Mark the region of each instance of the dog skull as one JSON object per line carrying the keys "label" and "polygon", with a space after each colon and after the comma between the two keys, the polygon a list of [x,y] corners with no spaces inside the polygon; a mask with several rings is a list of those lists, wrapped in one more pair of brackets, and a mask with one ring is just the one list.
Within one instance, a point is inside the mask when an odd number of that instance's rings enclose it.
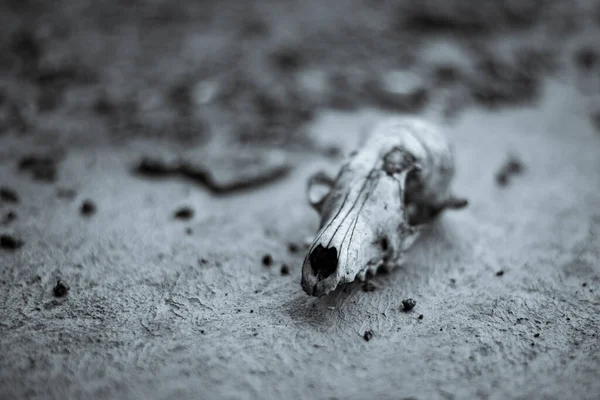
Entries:
{"label": "dog skull", "polygon": [[358,278],[364,280],[367,272],[375,273],[380,266],[390,269],[401,263],[403,254],[417,238],[422,225],[430,221],[445,208],[461,208],[467,205],[467,201],[450,196],[450,182],[454,173],[451,149],[442,135],[435,127],[417,119],[407,118],[393,118],[376,126],[368,140],[360,150],[352,154],[342,167],[336,179],[331,179],[321,172],[314,175],[308,182],[309,203],[321,214],[320,228],[304,260],[301,285],[308,295],[318,296],[327,294],[341,284],[351,282]]}

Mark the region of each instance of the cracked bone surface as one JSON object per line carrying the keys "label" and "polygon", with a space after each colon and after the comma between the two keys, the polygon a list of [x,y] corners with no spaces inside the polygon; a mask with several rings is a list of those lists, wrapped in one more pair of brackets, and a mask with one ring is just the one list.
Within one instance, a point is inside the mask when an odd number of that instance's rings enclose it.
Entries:
{"label": "cracked bone surface", "polygon": [[307,294],[317,296],[328,294],[340,284],[351,282],[357,278],[364,280],[367,272],[374,273],[381,266],[389,270],[401,263],[403,254],[417,238],[421,227],[430,222],[445,208],[463,208],[468,201],[451,196],[450,185],[454,172],[452,149],[439,128],[427,122],[414,118],[395,117],[387,119],[373,127],[371,134],[363,145],[349,156],[334,179],[321,172],[317,173],[310,178],[308,184],[308,199],[321,217],[319,230],[304,260],[301,285]]}

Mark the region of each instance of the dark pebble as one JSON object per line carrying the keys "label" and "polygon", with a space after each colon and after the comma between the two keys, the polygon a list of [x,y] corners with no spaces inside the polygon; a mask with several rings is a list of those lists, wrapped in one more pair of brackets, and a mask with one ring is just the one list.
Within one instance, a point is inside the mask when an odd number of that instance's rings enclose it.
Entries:
{"label": "dark pebble", "polygon": [[504,272],[505,271],[501,270],[496,272],[496,276],[503,276],[504,274]]}
{"label": "dark pebble", "polygon": [[67,295],[70,289],[69,285],[60,279],[58,280],[57,280],[56,284],[53,289],[53,295],[56,297],[63,297]]}
{"label": "dark pebble", "polygon": [[85,200],[82,204],[80,210],[82,215],[86,216],[90,216],[94,214],[96,211],[96,205],[90,200]]}
{"label": "dark pebble", "polygon": [[271,266],[273,262],[273,259],[271,255],[269,254],[267,254],[263,256],[262,261],[263,265],[269,267],[267,266]]}
{"label": "dark pebble", "polygon": [[533,337],[538,338],[540,335],[540,333],[537,333],[533,335],[535,336]]}
{"label": "dark pebble", "polygon": [[11,250],[15,250],[23,246],[24,242],[20,239],[16,238],[13,236],[6,234],[4,234],[0,236],[0,247],[4,249]]}
{"label": "dark pebble", "polygon": [[299,250],[298,246],[294,243],[289,243],[288,246],[288,251],[291,253],[297,253]]}
{"label": "dark pebble", "polygon": [[281,275],[288,275],[290,274],[290,270],[288,265],[284,264],[283,264],[280,271]]}
{"label": "dark pebble", "polygon": [[363,338],[365,341],[369,341],[372,338],[374,334],[372,330],[368,330],[363,333]]}
{"label": "dark pebble", "polygon": [[185,220],[190,219],[194,216],[194,210],[189,207],[183,207],[177,210],[176,210],[174,214],[174,218],[179,219]]}
{"label": "dark pebble", "polygon": [[421,315],[419,315],[418,319],[421,320],[425,317],[424,316],[422,313]]}
{"label": "dark pebble", "polygon": [[587,286],[587,282],[583,282],[585,283],[582,283],[582,287],[586,287]]}
{"label": "dark pebble", "polygon": [[366,292],[371,292],[376,290],[376,286],[370,281],[365,281],[362,286],[363,291]]}
{"label": "dark pebble", "polygon": [[20,200],[18,194],[13,189],[6,187],[0,187],[0,199],[5,202],[14,203],[18,203]]}
{"label": "dark pebble", "polygon": [[416,301],[414,299],[410,298],[404,300],[402,300],[402,303],[404,311],[409,311],[413,309],[416,305]]}

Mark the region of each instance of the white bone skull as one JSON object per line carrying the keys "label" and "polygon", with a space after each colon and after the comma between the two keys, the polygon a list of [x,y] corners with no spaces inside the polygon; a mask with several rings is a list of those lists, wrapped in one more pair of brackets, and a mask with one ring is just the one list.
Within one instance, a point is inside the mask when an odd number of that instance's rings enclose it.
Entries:
{"label": "white bone skull", "polygon": [[302,287],[308,295],[319,296],[327,294],[341,284],[351,282],[358,278],[364,280],[368,272],[375,274],[379,266],[389,270],[401,263],[403,254],[413,243],[418,236],[421,226],[431,221],[445,208],[461,208],[467,205],[467,200],[452,197],[450,190],[450,183],[454,173],[452,149],[437,127],[418,119],[395,117],[387,120],[375,126],[369,138],[359,150],[352,153],[342,167],[336,179],[332,179],[320,172],[309,178],[308,189],[309,202],[321,215],[320,228],[305,258],[302,271]]}

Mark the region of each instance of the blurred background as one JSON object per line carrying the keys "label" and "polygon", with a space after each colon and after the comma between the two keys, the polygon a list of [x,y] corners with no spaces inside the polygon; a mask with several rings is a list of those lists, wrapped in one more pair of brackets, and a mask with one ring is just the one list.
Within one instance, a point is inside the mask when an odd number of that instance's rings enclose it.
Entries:
{"label": "blurred background", "polygon": [[125,0],[104,2],[70,1],[51,2],[28,0],[3,2],[2,9],[2,134],[43,135],[46,141],[87,142],[92,135],[98,140],[120,140],[138,136],[168,138],[177,142],[200,143],[215,135],[228,135],[234,141],[309,146],[303,130],[319,110],[330,109],[349,111],[369,106],[393,112],[417,113],[435,106],[448,118],[468,107],[500,108],[539,101],[541,81],[548,75],[562,76],[574,69],[598,76],[598,36],[600,8],[597,1],[520,0],[460,1],[341,1],[331,5],[318,1],[182,1],[178,2]]}
{"label": "blurred background", "polygon": [[[327,398],[453,399],[458,398],[600,398],[600,252],[600,0],[251,0],[105,0],[4,0],[0,12],[0,398]],[[371,123],[392,115],[419,116],[442,126],[456,152],[455,192],[470,199],[467,210],[444,214],[412,249],[406,265],[391,274],[341,288],[325,298],[308,298],[299,286],[306,241],[317,231],[318,217],[306,202],[306,178],[321,169],[335,175],[345,155],[361,144]],[[403,310],[402,299],[416,300],[414,310]]]}

